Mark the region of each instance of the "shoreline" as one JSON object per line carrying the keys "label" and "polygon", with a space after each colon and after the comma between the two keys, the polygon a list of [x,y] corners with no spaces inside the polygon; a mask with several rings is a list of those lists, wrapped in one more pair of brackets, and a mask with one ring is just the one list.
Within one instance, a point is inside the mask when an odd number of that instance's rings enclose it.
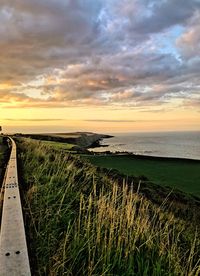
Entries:
{"label": "shoreline", "polygon": [[74,132],[66,133],[68,132],[64,133],[60,133],[42,134],[27,134],[17,133],[12,136],[16,137],[29,138],[39,140],[51,141],[56,142],[73,144],[84,150],[86,150],[90,148],[94,148],[101,147],[101,146],[100,142],[104,139],[112,138],[113,136],[105,134],[101,134],[90,132]]}
{"label": "shoreline", "polygon": [[[107,137],[99,139],[96,144],[96,145],[92,147],[88,147],[87,149],[91,154],[96,155],[120,156],[130,156],[134,157],[138,159],[155,159],[159,160],[157,159],[163,160],[161,159],[174,160],[184,160],[191,161],[200,162],[200,157],[195,158],[189,157],[170,156],[163,156],[153,155],[143,154],[139,154],[129,151],[124,150],[120,151],[112,151],[108,149],[107,151],[106,149],[103,151],[94,151],[91,149],[98,148],[107,148],[112,147],[112,144],[103,144],[103,145],[100,143],[102,140],[112,138],[116,136],[110,136],[112,137]],[[123,145],[125,145],[124,143]]]}
{"label": "shoreline", "polygon": [[17,133],[13,136],[19,137],[32,138],[32,139],[49,141],[74,144],[74,146],[76,149],[77,153],[83,153],[91,155],[116,156],[131,156],[132,158],[143,159],[164,160],[162,159],[171,160],[187,160],[189,161],[200,162],[200,159],[197,159],[186,157],[160,156],[141,154],[137,154],[133,152],[125,151],[115,151],[113,152],[109,150],[101,151],[93,151],[93,149],[100,148],[105,148],[110,146],[109,144],[101,145],[101,141],[105,139],[110,139],[116,136],[105,134],[100,134],[89,132],[73,132],[71,133],[57,133],[55,134],[51,133],[50,135],[44,134],[23,134]]}
{"label": "shoreline", "polygon": [[90,153],[90,155],[109,156],[128,156],[137,159],[156,160],[160,160],[160,161],[165,159],[170,160],[178,161],[182,160],[194,162],[200,162],[200,159],[194,159],[185,157],[180,157],[156,156],[145,155],[130,153],[132,152],[113,152],[109,151],[101,152],[97,152],[89,151]]}

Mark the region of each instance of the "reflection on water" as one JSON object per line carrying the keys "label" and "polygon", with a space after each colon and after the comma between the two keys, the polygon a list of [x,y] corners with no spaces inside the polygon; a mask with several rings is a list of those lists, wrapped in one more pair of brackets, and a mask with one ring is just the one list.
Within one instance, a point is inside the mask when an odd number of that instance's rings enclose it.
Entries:
{"label": "reflection on water", "polygon": [[198,159],[200,160],[200,132],[163,132],[161,133],[144,133],[114,134],[115,136],[109,139],[105,139],[100,143],[105,147],[99,147],[90,150],[97,152],[101,152],[110,151],[112,152],[121,151],[131,152],[135,154],[154,156],[171,157]]}

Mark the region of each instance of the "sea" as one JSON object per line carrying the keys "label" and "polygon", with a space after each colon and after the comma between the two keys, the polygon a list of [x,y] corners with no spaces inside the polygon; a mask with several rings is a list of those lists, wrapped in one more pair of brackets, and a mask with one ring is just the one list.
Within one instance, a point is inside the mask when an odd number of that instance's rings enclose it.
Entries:
{"label": "sea", "polygon": [[132,153],[136,155],[142,155],[160,157],[165,157],[182,158],[200,160],[200,131],[189,131],[185,132],[167,132],[129,133],[120,133],[110,134],[115,137],[104,139],[100,142],[101,146],[96,148],[91,149],[91,151],[96,152],[103,152],[107,151],[114,152],[127,152]]}

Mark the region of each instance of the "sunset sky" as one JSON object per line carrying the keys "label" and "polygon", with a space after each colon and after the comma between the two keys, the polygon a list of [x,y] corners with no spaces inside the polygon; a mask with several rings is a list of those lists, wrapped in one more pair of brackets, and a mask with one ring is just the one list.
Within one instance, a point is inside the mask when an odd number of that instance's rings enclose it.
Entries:
{"label": "sunset sky", "polygon": [[200,0],[22,0],[0,0],[0,125],[4,126],[4,131],[21,132],[46,132],[83,131],[114,132],[200,130]]}

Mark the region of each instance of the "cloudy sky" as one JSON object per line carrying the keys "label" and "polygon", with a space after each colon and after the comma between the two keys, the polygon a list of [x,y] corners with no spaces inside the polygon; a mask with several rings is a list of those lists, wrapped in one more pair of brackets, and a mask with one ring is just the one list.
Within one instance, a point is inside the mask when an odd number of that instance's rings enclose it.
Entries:
{"label": "cloudy sky", "polygon": [[86,130],[113,132],[118,131],[148,131],[171,130],[200,130],[200,0],[41,0],[0,0],[0,119],[6,130],[21,131],[51,131]]}

